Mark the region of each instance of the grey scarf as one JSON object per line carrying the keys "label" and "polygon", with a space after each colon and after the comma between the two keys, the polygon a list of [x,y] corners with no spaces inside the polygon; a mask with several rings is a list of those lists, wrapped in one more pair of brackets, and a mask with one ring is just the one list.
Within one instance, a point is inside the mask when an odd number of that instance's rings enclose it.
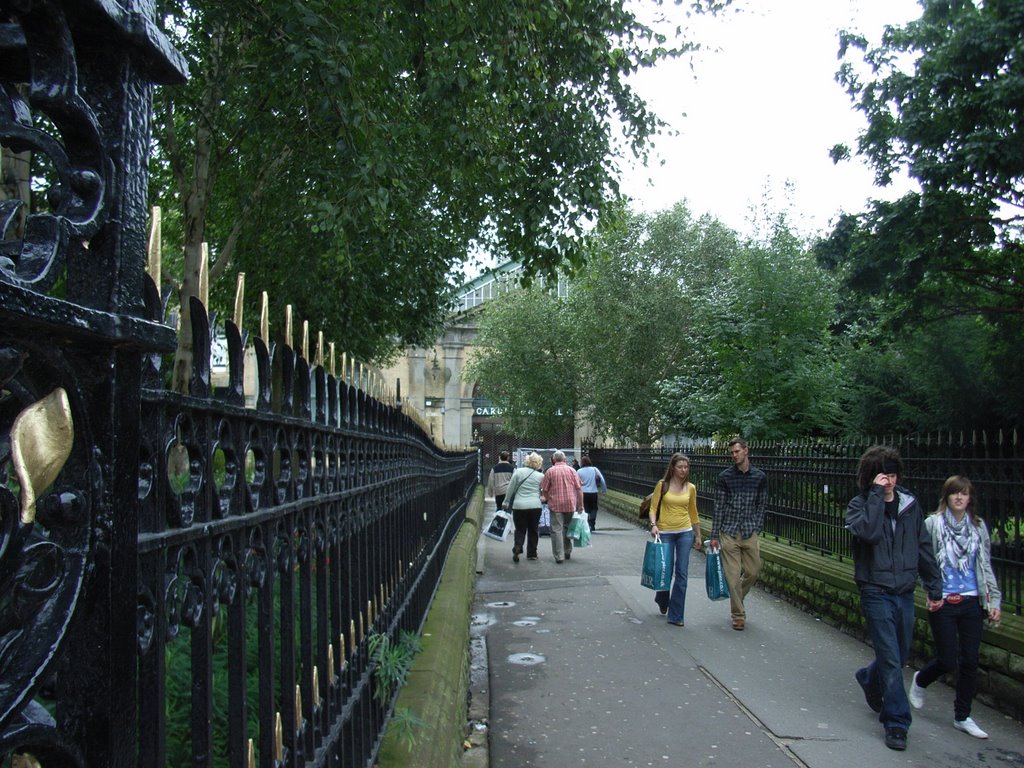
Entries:
{"label": "grey scarf", "polygon": [[943,510],[939,532],[940,549],[939,556],[941,567],[948,566],[960,573],[967,575],[977,555],[980,544],[980,536],[975,526],[971,523],[969,514],[965,514],[958,524],[948,507]]}

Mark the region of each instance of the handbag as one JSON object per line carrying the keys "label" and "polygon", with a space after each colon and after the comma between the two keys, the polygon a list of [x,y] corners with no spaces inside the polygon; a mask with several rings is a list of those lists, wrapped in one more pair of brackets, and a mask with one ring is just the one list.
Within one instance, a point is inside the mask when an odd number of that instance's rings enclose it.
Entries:
{"label": "handbag", "polygon": [[721,558],[720,548],[710,548],[710,539],[704,542],[706,554],[705,571],[707,597],[713,601],[728,599],[730,595],[728,584],[725,578]]}
{"label": "handbag", "polygon": [[657,591],[665,591],[670,589],[674,562],[673,547],[667,542],[662,542],[659,535],[653,540],[646,543],[641,579],[641,586]]}
{"label": "handbag", "polygon": [[505,541],[512,527],[510,514],[502,510],[497,510],[488,527],[484,532],[484,536],[500,541]]}

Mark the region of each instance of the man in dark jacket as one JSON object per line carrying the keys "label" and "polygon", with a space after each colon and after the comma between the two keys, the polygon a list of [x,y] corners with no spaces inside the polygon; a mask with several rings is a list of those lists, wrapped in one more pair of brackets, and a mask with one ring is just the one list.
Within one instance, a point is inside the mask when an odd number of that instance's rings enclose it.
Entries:
{"label": "man in dark jacket", "polygon": [[490,470],[486,487],[486,495],[494,497],[496,509],[501,509],[511,478],[514,468],[509,461],[510,455],[508,451],[501,451],[499,455],[499,462]]}
{"label": "man in dark jacket", "polygon": [[942,604],[941,574],[935,559],[931,537],[924,523],[925,514],[915,497],[897,483],[902,471],[902,462],[897,451],[889,446],[873,446],[862,455],[858,468],[858,482],[862,493],[850,501],[846,515],[846,527],[854,537],[852,545],[856,580],[875,655],[873,663],[855,673],[870,708],[878,713],[885,730],[885,746],[895,750],[905,750],[911,715],[902,670],[909,656],[914,622],[914,592],[919,574],[926,590],[928,611],[937,610]]}

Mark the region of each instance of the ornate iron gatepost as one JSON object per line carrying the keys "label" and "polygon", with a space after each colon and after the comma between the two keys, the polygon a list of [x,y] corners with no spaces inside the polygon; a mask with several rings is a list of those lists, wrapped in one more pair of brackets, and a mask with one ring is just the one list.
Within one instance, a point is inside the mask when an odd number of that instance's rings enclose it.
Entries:
{"label": "ornate iron gatepost", "polygon": [[[154,84],[184,82],[186,64],[154,24],[151,0],[0,0],[0,142],[9,152],[26,153],[55,180],[45,194],[46,204],[26,210],[19,200],[0,204],[0,469],[0,762],[16,754],[16,765],[123,767],[136,764],[137,522],[141,375],[143,354],[173,350],[174,330],[146,319],[145,255],[150,102]],[[53,712],[39,702],[58,701]]]}

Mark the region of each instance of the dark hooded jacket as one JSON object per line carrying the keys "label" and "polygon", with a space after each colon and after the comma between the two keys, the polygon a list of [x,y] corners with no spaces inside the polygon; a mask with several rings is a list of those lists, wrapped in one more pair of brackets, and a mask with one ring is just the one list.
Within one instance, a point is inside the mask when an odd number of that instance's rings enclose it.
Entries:
{"label": "dark hooded jacket", "polygon": [[904,488],[897,486],[895,490],[899,503],[895,523],[885,515],[884,488],[875,484],[868,492],[859,495],[850,501],[846,515],[846,527],[854,537],[852,547],[855,566],[855,579],[859,587],[873,585],[893,594],[901,594],[914,590],[919,574],[930,599],[939,601],[942,597],[942,584],[941,573],[935,558],[931,536],[924,523],[925,516],[917,499]]}

